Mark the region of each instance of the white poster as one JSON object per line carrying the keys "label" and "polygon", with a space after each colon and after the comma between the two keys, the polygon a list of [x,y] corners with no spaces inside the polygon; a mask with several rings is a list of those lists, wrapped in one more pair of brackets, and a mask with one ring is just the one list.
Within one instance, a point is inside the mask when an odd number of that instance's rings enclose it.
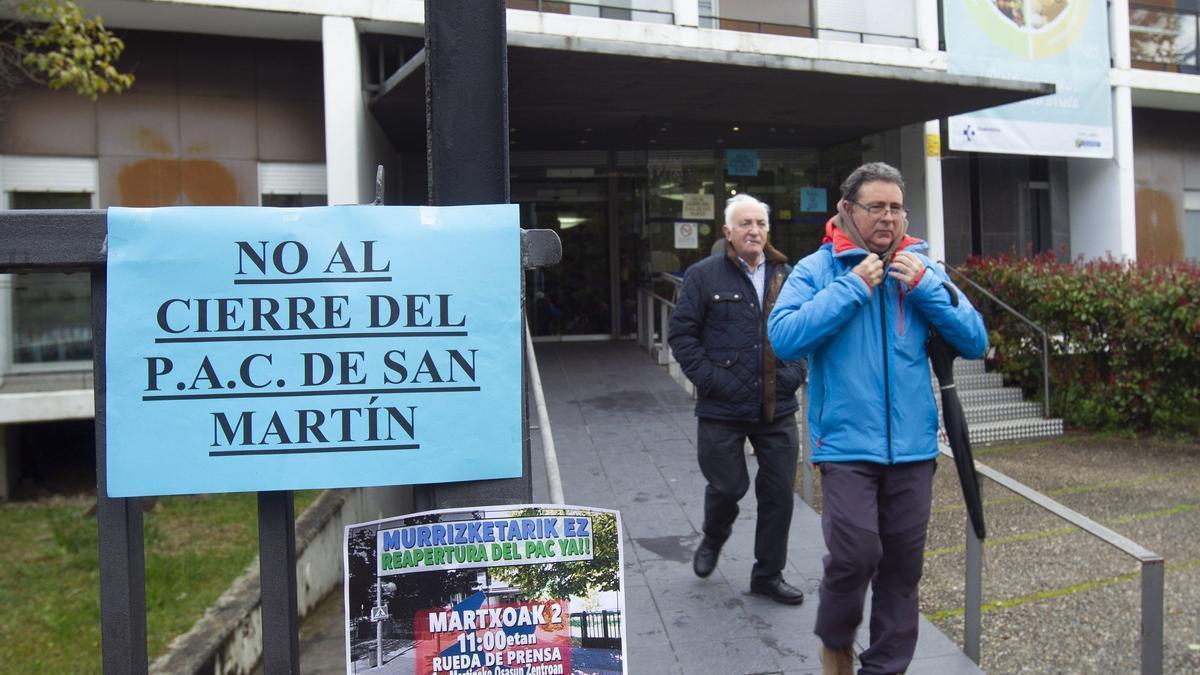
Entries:
{"label": "white poster", "polygon": [[698,237],[698,227],[695,223],[687,222],[675,222],[675,248],[680,249],[695,249],[699,248]]}
{"label": "white poster", "polygon": [[699,220],[710,220],[714,218],[714,199],[713,195],[698,193],[683,193],[682,212],[682,217],[686,219]]}

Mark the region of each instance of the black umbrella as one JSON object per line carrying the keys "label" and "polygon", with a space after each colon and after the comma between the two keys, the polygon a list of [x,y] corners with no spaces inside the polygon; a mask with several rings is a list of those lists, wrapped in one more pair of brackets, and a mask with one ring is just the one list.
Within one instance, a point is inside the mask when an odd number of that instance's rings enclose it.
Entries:
{"label": "black umbrella", "polygon": [[[982,499],[978,475],[975,468],[965,416],[953,379],[953,361],[960,355],[943,337],[931,328],[926,347],[940,385],[942,400],[942,412],[947,438],[952,451],[970,520],[977,538],[982,541],[986,535],[985,530]],[[953,306],[958,304],[957,292],[946,284]]]}

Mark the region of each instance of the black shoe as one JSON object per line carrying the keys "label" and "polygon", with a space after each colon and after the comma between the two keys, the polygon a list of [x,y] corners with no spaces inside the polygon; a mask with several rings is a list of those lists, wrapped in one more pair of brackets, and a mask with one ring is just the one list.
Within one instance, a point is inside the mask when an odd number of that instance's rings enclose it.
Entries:
{"label": "black shoe", "polygon": [[716,566],[720,551],[722,545],[711,540],[706,536],[702,540],[694,555],[693,564],[693,571],[699,577],[703,578],[707,577],[712,573]]}
{"label": "black shoe", "polygon": [[780,577],[768,580],[752,579],[750,587],[751,593],[763,595],[783,604],[796,605],[802,604],[805,596],[801,590],[787,583]]}

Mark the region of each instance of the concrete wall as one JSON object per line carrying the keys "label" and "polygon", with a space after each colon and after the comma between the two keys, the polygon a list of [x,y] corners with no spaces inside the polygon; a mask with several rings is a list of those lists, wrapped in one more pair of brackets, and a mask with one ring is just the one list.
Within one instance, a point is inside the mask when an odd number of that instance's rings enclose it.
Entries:
{"label": "concrete wall", "polygon": [[123,36],[128,46],[120,65],[135,72],[137,79],[132,91],[91,101],[71,93],[31,89],[9,103],[6,122],[0,129],[0,154],[97,157],[99,161],[99,208],[115,205],[141,207],[180,205],[258,205],[257,162],[324,162],[320,46],[310,43],[173,34],[132,32]]}
{"label": "concrete wall", "polygon": [[1164,262],[1182,260],[1185,249],[1183,225],[1185,216],[1184,191],[1200,190],[1200,138],[1194,132],[1200,122],[1200,114],[1146,109],[1134,109],[1134,124],[1137,246],[1139,259]]}
{"label": "concrete wall", "polygon": [[[252,671],[262,656],[261,594],[257,559],[230,587],[190,630],[173,641],[165,654],[150,663],[150,673],[165,675],[193,674],[244,675]],[[409,487],[330,490],[325,492],[298,518],[296,528],[298,613],[302,617],[343,580],[343,539],[345,526],[408,513],[413,510],[412,491]]]}
{"label": "concrete wall", "polygon": [[1104,258],[1110,256],[1121,257],[1122,245],[1119,228],[1120,208],[1120,195],[1116,187],[1119,180],[1119,168],[1113,160],[1070,158],[1068,164],[1071,223],[1070,233],[1072,258],[1081,256],[1087,259]]}

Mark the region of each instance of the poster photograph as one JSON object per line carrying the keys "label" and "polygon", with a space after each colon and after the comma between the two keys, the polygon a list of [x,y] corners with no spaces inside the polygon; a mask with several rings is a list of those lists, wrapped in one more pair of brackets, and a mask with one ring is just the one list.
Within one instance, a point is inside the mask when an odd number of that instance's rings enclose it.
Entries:
{"label": "poster photograph", "polygon": [[347,526],[344,541],[346,673],[402,675],[611,675],[626,673],[621,523],[617,511],[574,506],[522,505],[431,511]]}

